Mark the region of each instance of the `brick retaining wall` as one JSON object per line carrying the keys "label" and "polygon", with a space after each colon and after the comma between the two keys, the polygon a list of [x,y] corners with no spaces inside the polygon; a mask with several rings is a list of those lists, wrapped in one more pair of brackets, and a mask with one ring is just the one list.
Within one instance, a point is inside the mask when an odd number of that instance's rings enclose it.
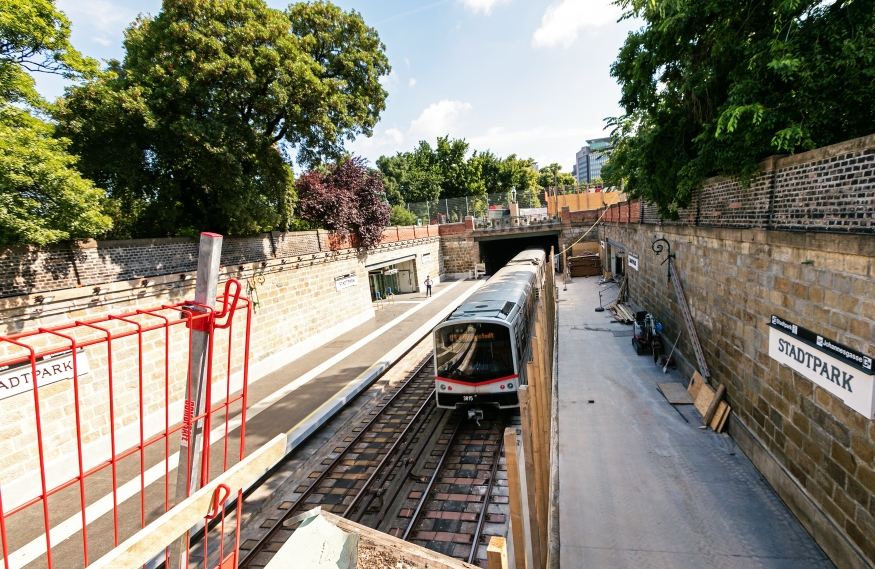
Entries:
{"label": "brick retaining wall", "polygon": [[695,192],[689,206],[678,211],[679,221],[662,220],[653,204],[637,204],[642,222],[666,225],[688,225],[718,227],[840,232],[870,234],[875,233],[875,135],[861,138],[791,156],[774,156],[760,163],[760,173],[747,188],[734,179],[712,178],[706,181],[701,189]]}

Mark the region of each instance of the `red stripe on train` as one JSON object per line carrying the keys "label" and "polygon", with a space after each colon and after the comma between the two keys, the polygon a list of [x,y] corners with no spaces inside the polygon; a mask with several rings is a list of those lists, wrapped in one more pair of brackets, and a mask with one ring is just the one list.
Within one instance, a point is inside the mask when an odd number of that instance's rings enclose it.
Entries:
{"label": "red stripe on train", "polygon": [[513,375],[507,376],[500,378],[479,382],[471,383],[473,382],[467,382],[436,376],[435,377],[436,380],[444,381],[450,383],[474,387],[484,385],[503,382],[509,380],[518,378],[518,373]]}

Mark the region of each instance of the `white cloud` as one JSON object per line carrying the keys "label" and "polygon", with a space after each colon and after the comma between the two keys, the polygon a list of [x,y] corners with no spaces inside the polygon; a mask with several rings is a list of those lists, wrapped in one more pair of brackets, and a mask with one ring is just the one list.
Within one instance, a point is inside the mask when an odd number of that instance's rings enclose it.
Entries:
{"label": "white cloud", "polygon": [[417,82],[415,78],[411,78],[408,83],[410,87],[414,87],[415,86]]}
{"label": "white cloud", "polygon": [[403,60],[409,69],[410,67],[410,62],[408,58],[404,58]]}
{"label": "white cloud", "polygon": [[621,10],[607,0],[562,0],[548,7],[542,18],[541,25],[534,33],[531,43],[536,47],[552,47],[559,45],[567,49],[577,39],[579,30],[585,27],[597,27],[614,22],[621,16]]}
{"label": "white cloud", "polygon": [[471,104],[459,101],[442,100],[427,107],[417,119],[413,120],[408,133],[420,140],[430,140],[437,137],[449,134],[459,125],[461,116],[473,108]]}
{"label": "white cloud", "polygon": [[493,7],[501,4],[509,3],[509,0],[459,0],[465,7],[471,10],[475,13],[482,12],[487,15],[490,14]]}
{"label": "white cloud", "polygon": [[90,0],[86,2],[74,0],[59,0],[58,7],[69,17],[78,21],[86,22],[89,27],[121,37],[123,31],[137,16],[137,10],[106,0]]}
{"label": "white cloud", "polygon": [[389,74],[380,76],[379,81],[384,89],[388,90],[393,87],[398,83],[398,75],[393,69]]}
{"label": "white cloud", "polygon": [[108,46],[112,44],[112,40],[102,37],[95,36],[90,39],[94,42],[104,46]]}

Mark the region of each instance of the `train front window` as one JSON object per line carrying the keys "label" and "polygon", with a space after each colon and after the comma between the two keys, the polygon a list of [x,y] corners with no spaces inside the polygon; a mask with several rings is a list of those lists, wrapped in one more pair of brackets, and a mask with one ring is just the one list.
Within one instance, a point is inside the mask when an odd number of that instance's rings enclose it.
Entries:
{"label": "train front window", "polygon": [[437,358],[438,376],[450,379],[455,379],[468,382],[479,382],[513,375],[514,371],[510,332],[505,326],[487,323],[461,323],[444,327],[436,331]]}

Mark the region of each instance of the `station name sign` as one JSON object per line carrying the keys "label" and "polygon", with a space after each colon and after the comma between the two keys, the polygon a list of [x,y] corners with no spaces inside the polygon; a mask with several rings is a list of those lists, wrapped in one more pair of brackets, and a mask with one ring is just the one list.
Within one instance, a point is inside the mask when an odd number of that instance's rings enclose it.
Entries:
{"label": "station name sign", "polygon": [[637,255],[629,253],[628,258],[628,264],[630,268],[632,268],[637,271],[639,270],[639,259]]}
{"label": "station name sign", "polygon": [[872,358],[841,344],[773,315],[770,320],[769,353],[771,358],[789,367],[841,399],[850,407],[870,419],[875,415],[875,375]]}
{"label": "station name sign", "polygon": [[[69,351],[36,359],[36,384],[40,387],[74,377],[73,354]],[[34,370],[30,360],[16,365],[0,367],[0,400],[33,390],[34,385]],[[80,377],[91,372],[84,351],[80,348],[76,355],[76,372]]]}
{"label": "station name sign", "polygon": [[357,286],[357,276],[353,273],[345,275],[334,278],[336,290],[337,291]]}

